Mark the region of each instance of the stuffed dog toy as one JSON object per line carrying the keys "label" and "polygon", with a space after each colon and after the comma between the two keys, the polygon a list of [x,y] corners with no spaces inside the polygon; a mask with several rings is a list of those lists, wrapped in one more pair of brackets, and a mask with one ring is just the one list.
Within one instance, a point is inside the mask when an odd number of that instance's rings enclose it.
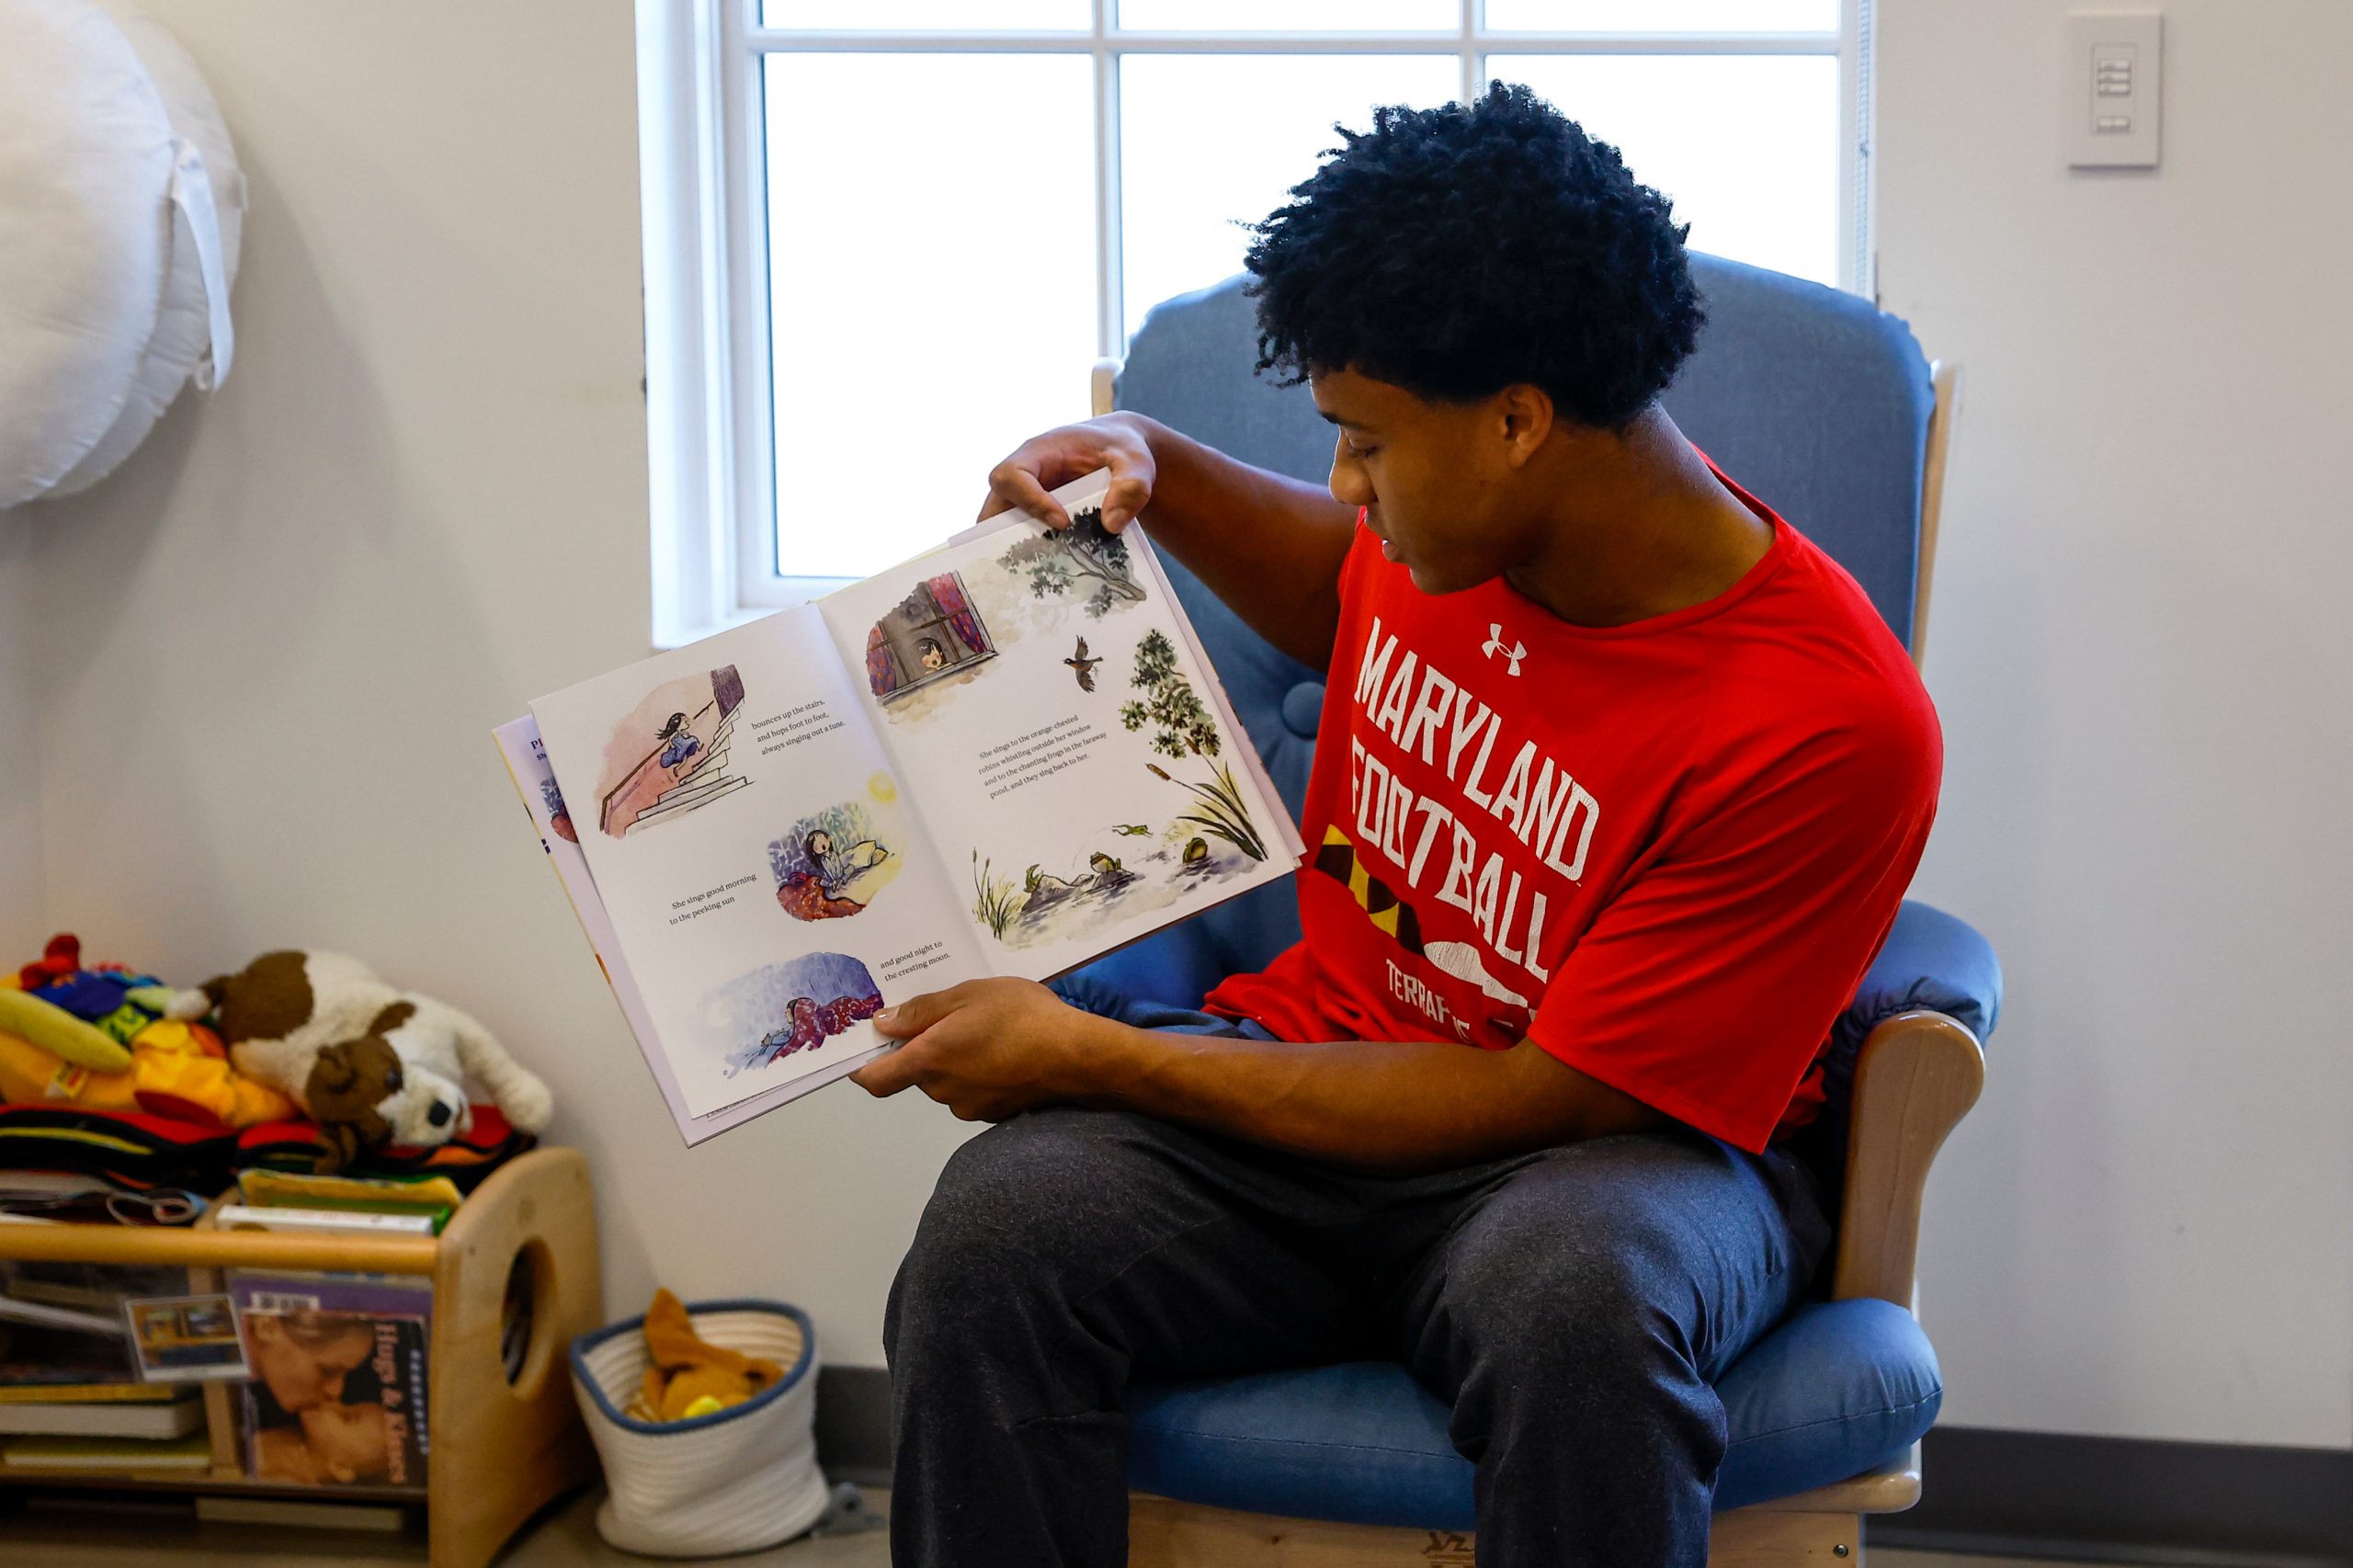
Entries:
{"label": "stuffed dog toy", "polygon": [[341,1169],[366,1150],[391,1143],[428,1147],[445,1142],[470,1128],[472,1117],[463,1080],[470,1077],[485,1090],[516,1129],[536,1135],[551,1117],[551,1096],[542,1081],[518,1064],[482,1025],[453,1007],[415,994],[395,991],[356,959],[337,954],[288,950],[264,954],[236,974],[218,976],[199,987],[238,1070],[288,1093],[307,1110],[331,1145],[322,1168]]}

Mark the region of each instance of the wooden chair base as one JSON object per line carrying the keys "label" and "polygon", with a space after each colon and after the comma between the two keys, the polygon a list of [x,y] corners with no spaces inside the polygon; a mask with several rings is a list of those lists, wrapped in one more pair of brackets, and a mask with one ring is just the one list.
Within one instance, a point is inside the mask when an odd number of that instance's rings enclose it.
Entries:
{"label": "wooden chair base", "polygon": [[[1131,1498],[1131,1568],[1472,1568],[1474,1538],[1468,1532],[1391,1528],[1281,1518],[1134,1494]],[[1719,1514],[1713,1523],[1709,1568],[1790,1568],[1801,1563],[1839,1568],[1862,1562],[1861,1516],[1899,1511],[1918,1500],[1920,1483],[1916,1450],[1893,1467],[1826,1488]]]}

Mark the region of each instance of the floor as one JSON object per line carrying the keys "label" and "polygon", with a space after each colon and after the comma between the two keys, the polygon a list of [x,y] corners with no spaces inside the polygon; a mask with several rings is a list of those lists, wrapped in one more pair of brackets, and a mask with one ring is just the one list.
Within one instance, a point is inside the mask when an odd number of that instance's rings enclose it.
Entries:
{"label": "floor", "polygon": [[[186,1513],[165,1504],[142,1511],[114,1499],[101,1512],[13,1506],[0,1512],[0,1561],[14,1568],[423,1568],[426,1558],[421,1540],[358,1532],[188,1524]],[[529,1532],[501,1562],[498,1568],[642,1568],[647,1561],[604,1547],[595,1532],[596,1494],[589,1494],[561,1506]],[[723,1559],[729,1568],[886,1568],[886,1538],[875,1532],[795,1542],[763,1552]],[[1881,1550],[1869,1554],[1870,1568],[2090,1568],[2086,1565]],[[869,1504],[879,1510],[886,1505],[885,1494],[869,1492]]]}

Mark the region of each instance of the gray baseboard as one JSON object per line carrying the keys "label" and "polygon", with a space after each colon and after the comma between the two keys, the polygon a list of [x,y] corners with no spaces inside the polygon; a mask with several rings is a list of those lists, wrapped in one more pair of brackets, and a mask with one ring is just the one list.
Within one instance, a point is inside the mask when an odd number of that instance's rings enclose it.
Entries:
{"label": "gray baseboard", "polygon": [[[2353,1451],[2156,1441],[1939,1426],[1924,1441],[1924,1500],[1911,1511],[1870,1520],[1866,1540],[1877,1546],[2005,1556],[2213,1568],[2353,1568]],[[882,1369],[827,1367],[820,1374],[815,1424],[820,1459],[829,1476],[870,1485],[888,1482],[891,1456],[890,1379]]]}
{"label": "gray baseboard", "polygon": [[861,1485],[882,1485],[889,1482],[892,1453],[890,1377],[885,1369],[828,1366],[820,1368],[814,1424],[820,1465],[833,1482],[849,1481]]}
{"label": "gray baseboard", "polygon": [[1865,1533],[1870,1544],[1912,1549],[2118,1562],[2196,1564],[2202,1568],[2339,1568],[2353,1563],[2353,1451],[2087,1437],[1940,1426],[1923,1442],[1923,1501],[1909,1512],[1871,1519]]}

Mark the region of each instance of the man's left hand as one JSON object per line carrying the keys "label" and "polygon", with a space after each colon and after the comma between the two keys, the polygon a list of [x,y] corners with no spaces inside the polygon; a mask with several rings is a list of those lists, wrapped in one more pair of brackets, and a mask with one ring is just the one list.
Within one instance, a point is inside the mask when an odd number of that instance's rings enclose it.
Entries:
{"label": "man's left hand", "polygon": [[995,1122],[1038,1106],[1099,1099],[1098,1073],[1109,1037],[1120,1027],[1070,1006],[1043,985],[1025,980],[996,978],[969,982],[906,1001],[875,1017],[879,1032],[905,1043],[850,1074],[851,1081],[880,1098],[913,1086],[949,1108],[959,1119]]}

